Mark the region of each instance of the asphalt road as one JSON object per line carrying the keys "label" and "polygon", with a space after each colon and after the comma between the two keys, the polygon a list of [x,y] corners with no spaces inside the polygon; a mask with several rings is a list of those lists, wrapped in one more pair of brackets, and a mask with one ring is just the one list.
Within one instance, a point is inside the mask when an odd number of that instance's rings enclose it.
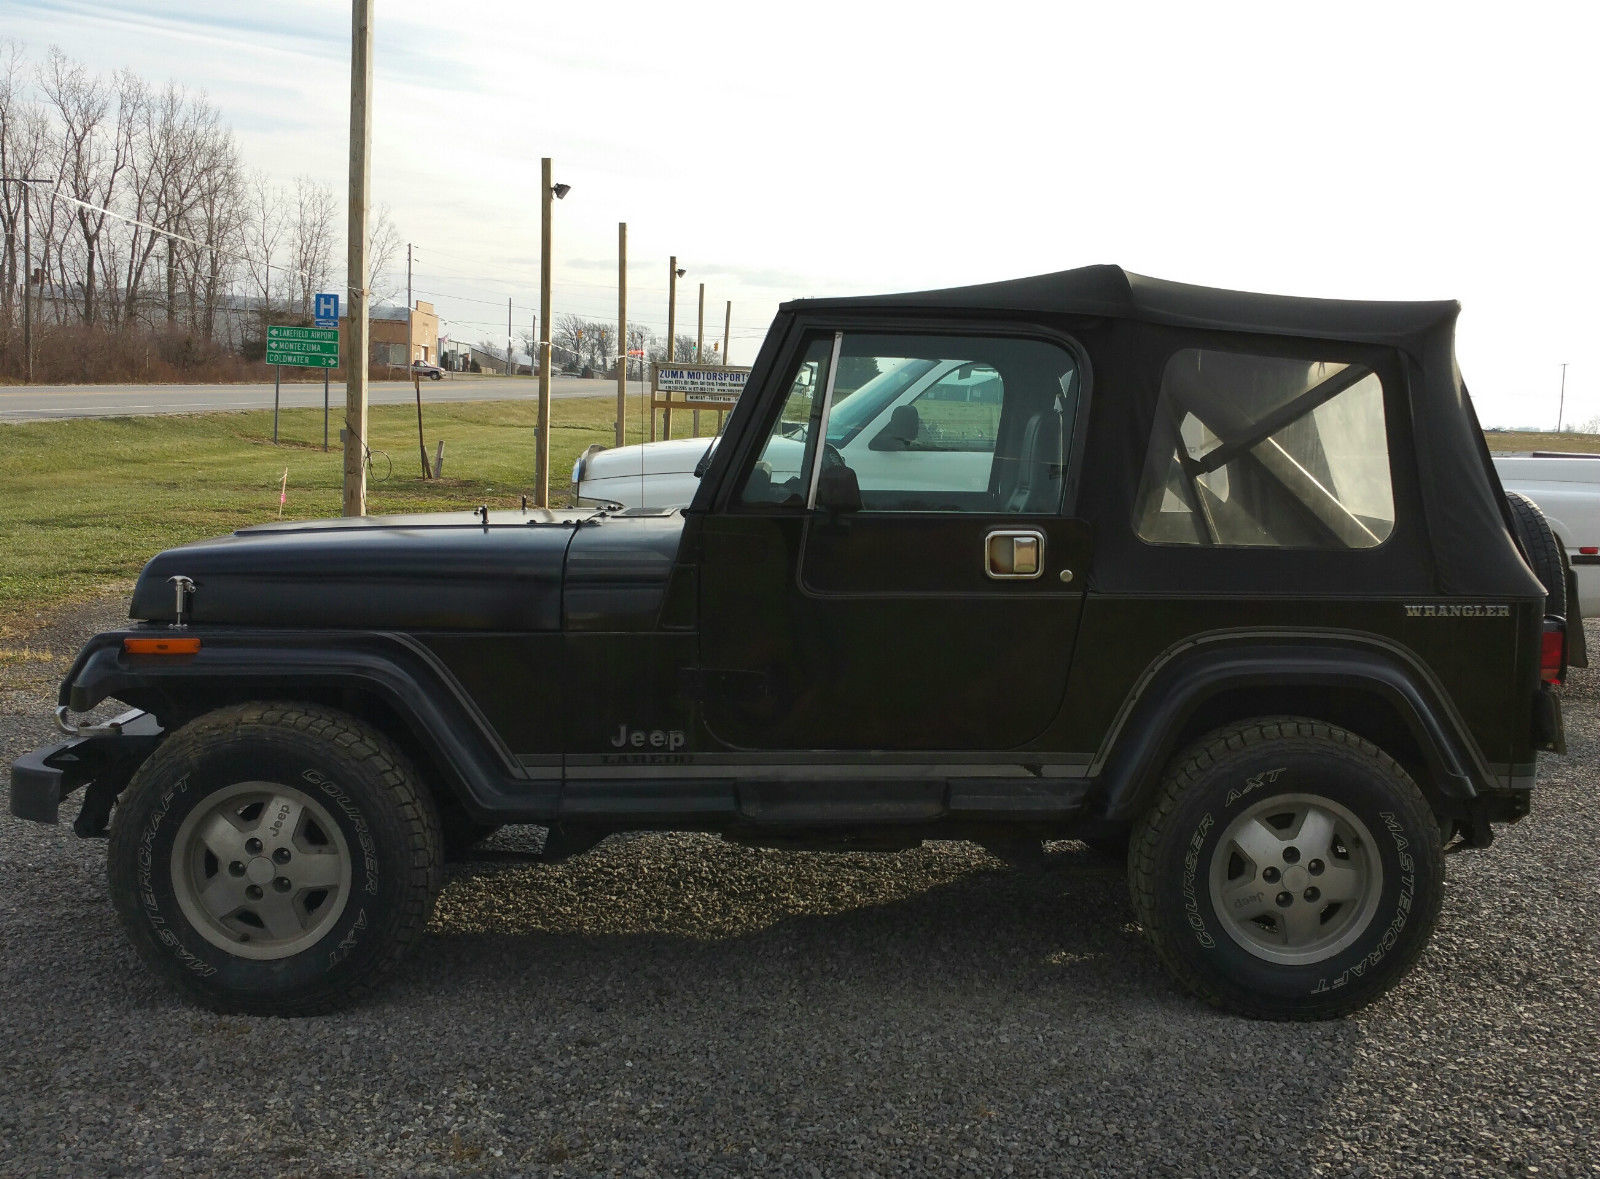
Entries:
{"label": "asphalt road", "polygon": [[[273,404],[273,383],[269,380],[261,383],[180,385],[172,384],[12,386],[0,388],[0,422],[76,418],[270,409]],[[528,378],[450,375],[439,381],[422,381],[423,397],[427,403],[486,400],[529,400],[537,397],[537,382]],[[561,376],[552,378],[552,397],[565,398],[615,393],[614,381]],[[323,396],[321,382],[283,384],[280,402],[283,408],[320,407]],[[382,381],[369,384],[369,404],[407,403],[415,396],[410,381]],[[330,398],[334,407],[342,405],[345,392],[343,382],[330,383]],[[632,396],[637,382],[631,382],[628,390]]]}

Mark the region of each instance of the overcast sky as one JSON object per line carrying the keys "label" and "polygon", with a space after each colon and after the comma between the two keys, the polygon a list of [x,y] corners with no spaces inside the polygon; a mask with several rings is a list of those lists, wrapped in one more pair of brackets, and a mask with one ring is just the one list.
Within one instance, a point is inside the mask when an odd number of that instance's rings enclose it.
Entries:
{"label": "overcast sky", "polygon": [[[491,0],[376,0],[374,198],[390,205],[403,238],[416,243],[418,297],[433,297],[458,338],[503,338],[507,294],[521,330],[538,293],[538,158],[549,154],[573,193],[556,207],[555,313],[615,316],[616,222],[629,222],[631,316],[665,332],[667,255],[680,256],[679,323],[693,332],[697,283],[707,283],[707,343],[721,336],[724,300],[734,300],[733,362],[749,363],[779,299],[955,285],[1110,261],[1149,275],[1212,285],[1329,297],[1459,299],[1461,364],[1485,424],[1554,426],[1562,361],[1567,361],[1567,422],[1600,417],[1600,383],[1588,352],[1597,316],[1595,5],[1321,4],[807,3],[498,3]],[[100,70],[121,67],[207,91],[236,130],[248,161],[288,179],[303,172],[345,188],[350,5],[339,0],[0,0],[0,28],[40,55],[51,42]]]}

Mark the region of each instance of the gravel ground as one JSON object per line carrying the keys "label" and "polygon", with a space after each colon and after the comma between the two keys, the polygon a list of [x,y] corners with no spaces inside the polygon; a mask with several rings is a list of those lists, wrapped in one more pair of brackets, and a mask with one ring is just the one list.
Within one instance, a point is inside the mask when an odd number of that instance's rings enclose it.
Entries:
{"label": "gravel ground", "polygon": [[[1565,695],[1570,755],[1547,760],[1533,817],[1503,832],[1491,850],[1451,858],[1441,927],[1416,972],[1384,1001],[1345,1021],[1309,1026],[1258,1025],[1222,1016],[1176,993],[1133,925],[1119,868],[1074,844],[1056,845],[1042,867],[1017,870],[963,843],[883,856],[765,853],[693,835],[617,838],[558,867],[481,866],[451,877],[429,935],[400,982],[361,1010],[304,1021],[219,1017],[185,1006],[146,975],[113,922],[100,843],[0,816],[0,1174],[575,1175],[1499,1174],[1600,1175],[1600,852],[1595,796],[1597,675],[1577,672]],[[38,630],[0,636],[0,757],[49,739],[53,681],[84,636],[119,621],[120,597],[39,620]]]}

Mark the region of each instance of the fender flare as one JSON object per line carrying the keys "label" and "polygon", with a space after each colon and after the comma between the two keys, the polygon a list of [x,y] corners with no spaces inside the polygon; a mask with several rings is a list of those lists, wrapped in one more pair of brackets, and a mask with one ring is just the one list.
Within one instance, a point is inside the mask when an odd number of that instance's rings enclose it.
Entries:
{"label": "fender flare", "polygon": [[514,756],[446,666],[429,650],[410,636],[386,632],[291,632],[248,630],[212,633],[197,629],[188,633],[203,639],[199,652],[183,656],[129,656],[121,649],[124,637],[148,637],[148,631],[110,632],[96,636],[81,652],[62,684],[60,702],[78,713],[111,696],[160,716],[195,696],[293,697],[309,688],[353,689],[374,696],[393,712],[432,758],[442,783],[475,818],[499,821],[547,821],[559,804],[561,767],[558,756],[548,766],[526,767]]}
{"label": "fender flare", "polygon": [[1225,693],[1242,689],[1345,688],[1379,699],[1399,717],[1422,752],[1435,790],[1447,800],[1466,802],[1497,782],[1445,693],[1403,648],[1372,634],[1352,649],[1348,633],[1336,645],[1307,635],[1266,642],[1261,634],[1219,633],[1186,641],[1154,660],[1124,704],[1089,771],[1099,777],[1105,818],[1129,822],[1140,814],[1158,789],[1161,771],[1177,752],[1183,728],[1203,705]]}

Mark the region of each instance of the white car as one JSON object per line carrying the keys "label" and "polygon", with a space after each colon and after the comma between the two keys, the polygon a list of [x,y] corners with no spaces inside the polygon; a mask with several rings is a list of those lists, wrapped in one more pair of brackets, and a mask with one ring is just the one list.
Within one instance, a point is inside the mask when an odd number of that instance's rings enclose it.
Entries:
{"label": "white car", "polygon": [[[865,486],[891,486],[915,493],[930,474],[939,480],[938,490],[987,491],[1000,408],[1000,377],[984,364],[913,359],[898,363],[836,399],[829,417],[828,440]],[[694,471],[717,441],[687,437],[609,449],[593,445],[577,460],[572,477],[575,503],[658,508],[684,507],[693,499],[699,480]],[[777,486],[798,475],[804,452],[805,421],[788,424],[788,436],[774,438],[762,456],[772,483]],[[949,452],[949,462],[933,469],[908,457],[908,451],[934,448]]]}
{"label": "white car", "polygon": [[[917,487],[910,471],[925,469],[907,460],[906,449],[933,444],[949,451],[969,490],[982,491],[988,486],[993,449],[974,437],[972,451],[962,451],[962,438],[950,436],[952,423],[978,432],[995,429],[978,407],[992,403],[998,417],[997,376],[984,366],[946,361],[906,360],[877,375],[837,401],[830,416],[828,439],[865,486]],[[1492,456],[1505,489],[1525,495],[1542,509],[1575,570],[1581,616],[1600,617],[1600,455],[1536,451]],[[576,503],[658,508],[687,507],[699,486],[695,470],[717,441],[687,437],[619,448],[589,447],[572,471]],[[793,422],[788,438],[774,438],[763,456],[776,486],[797,475],[804,450],[804,422]],[[948,488],[953,468],[946,466],[939,475]]]}
{"label": "white car", "polygon": [[1600,454],[1538,451],[1492,455],[1505,490],[1519,492],[1534,502],[1545,515],[1560,544],[1565,548],[1577,578],[1580,612],[1584,618],[1600,616]]}

